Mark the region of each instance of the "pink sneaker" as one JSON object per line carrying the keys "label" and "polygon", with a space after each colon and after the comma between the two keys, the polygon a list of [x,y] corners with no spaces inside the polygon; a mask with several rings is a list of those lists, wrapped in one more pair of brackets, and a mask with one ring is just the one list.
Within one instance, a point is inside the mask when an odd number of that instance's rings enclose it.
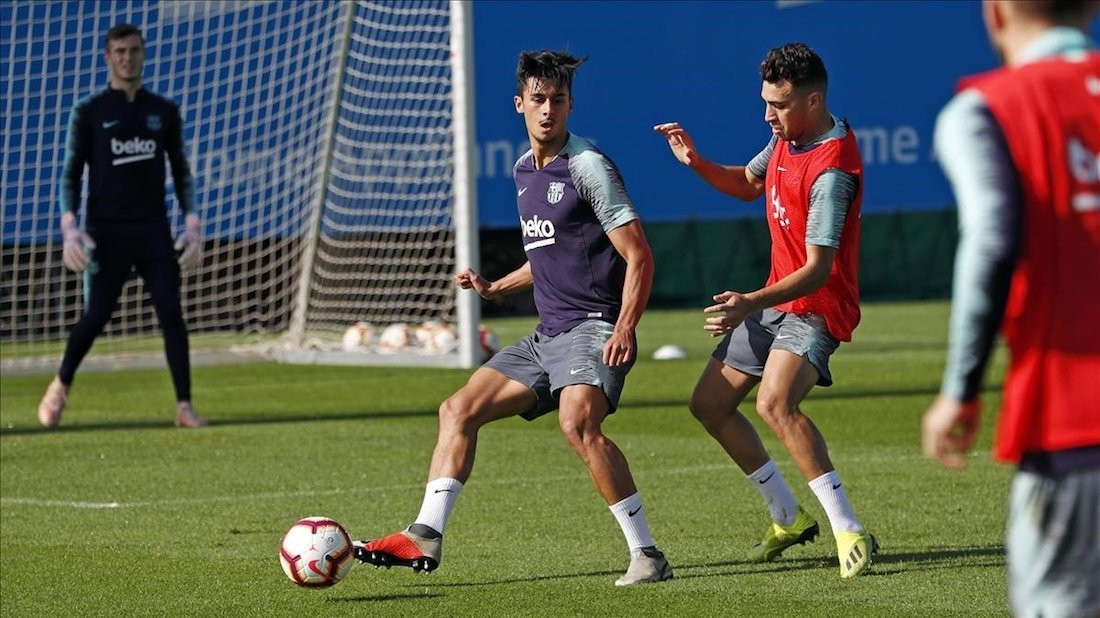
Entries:
{"label": "pink sneaker", "polygon": [[175,427],[199,428],[207,426],[207,421],[197,414],[194,410],[190,402],[179,402],[177,408],[177,415],[175,419]]}
{"label": "pink sneaker", "polygon": [[55,377],[49,385],[38,407],[38,418],[42,426],[46,428],[53,428],[58,425],[63,411],[67,403],[67,399],[69,388],[62,383],[59,378]]}

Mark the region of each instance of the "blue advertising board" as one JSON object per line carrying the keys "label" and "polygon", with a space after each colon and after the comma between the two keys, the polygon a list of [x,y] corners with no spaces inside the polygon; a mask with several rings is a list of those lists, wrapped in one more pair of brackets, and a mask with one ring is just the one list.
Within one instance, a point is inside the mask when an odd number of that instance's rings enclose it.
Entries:
{"label": "blue advertising board", "polygon": [[766,144],[771,134],[763,119],[758,66],[768,50],[789,41],[805,42],[821,55],[829,72],[828,105],[835,115],[847,118],[856,130],[865,163],[864,213],[940,209],[953,204],[948,186],[933,156],[932,135],[935,118],[961,76],[993,68],[999,63],[985,33],[979,1],[845,1],[769,0],[765,1],[609,2],[544,2],[498,1],[475,3],[477,128],[480,151],[479,216],[483,226],[515,226],[514,187],[509,176],[511,161],[527,147],[522,120],[513,108],[515,62],[520,49],[563,49],[590,58],[578,71],[574,85],[575,107],[568,125],[573,132],[592,138],[617,163],[643,219],[651,221],[762,216],[763,210],[716,193],[672,157],[664,140],[652,131],[653,124],[677,120],[691,133],[704,156],[721,163],[743,165]]}
{"label": "blue advertising board", "polygon": [[[830,75],[828,106],[856,129],[865,163],[864,213],[950,208],[952,198],[932,152],[932,131],[937,112],[950,97],[958,77],[997,66],[976,1],[925,1],[787,0],[666,2],[479,0],[473,4],[479,223],[489,229],[517,225],[511,165],[528,146],[522,120],[514,108],[516,58],[521,50],[562,49],[589,57],[576,76],[570,129],[595,141],[617,164],[645,221],[673,221],[762,216],[763,207],[739,203],[713,191],[677,162],[652,126],[676,120],[688,128],[704,155],[721,163],[744,164],[767,143],[771,132],[764,122],[757,67],[769,48],[791,41],[805,41],[823,57]],[[209,226],[208,237],[294,236],[303,232],[302,217],[260,222],[272,192],[294,197],[306,194],[318,144],[309,144],[306,129],[322,121],[320,105],[298,106],[289,127],[256,119],[282,109],[268,82],[262,102],[254,90],[235,97],[211,88],[236,76],[237,87],[278,77],[264,57],[267,27],[295,40],[335,41],[339,5],[328,3],[161,3],[143,0],[80,3],[0,1],[0,72],[8,81],[4,130],[3,244],[42,242],[55,227],[39,223],[56,212],[63,139],[72,103],[102,86],[106,74],[97,50],[105,27],[119,19],[146,25],[150,48],[149,86],[181,102],[200,204],[223,223]],[[246,123],[254,132],[250,140],[230,143],[195,138],[195,125],[201,119],[217,137],[220,122]],[[157,78],[192,60],[205,67],[208,56],[221,73],[188,72],[188,79]],[[300,89],[325,89],[328,65],[303,75]],[[294,6],[311,19],[293,25],[271,8]],[[164,19],[166,7],[179,14],[182,6],[193,13],[212,12],[209,24],[200,17]],[[217,36],[241,34],[244,41],[226,49]],[[424,3],[443,11],[443,0]],[[377,36],[397,37],[398,29]]]}

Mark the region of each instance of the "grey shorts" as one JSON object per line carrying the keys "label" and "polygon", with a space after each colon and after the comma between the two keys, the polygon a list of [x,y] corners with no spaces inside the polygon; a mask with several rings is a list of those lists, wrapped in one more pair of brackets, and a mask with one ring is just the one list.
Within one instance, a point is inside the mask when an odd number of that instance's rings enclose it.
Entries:
{"label": "grey shorts", "polygon": [[1051,477],[1029,472],[1017,471],[1012,482],[1006,540],[1010,599],[1016,616],[1100,616],[1100,467],[1073,471],[1061,477]]}
{"label": "grey shorts", "polygon": [[599,320],[589,320],[579,324],[569,331],[550,336],[535,331],[514,344],[505,347],[484,364],[529,387],[537,397],[536,406],[520,415],[527,420],[532,420],[557,408],[561,389],[568,385],[585,384],[600,387],[607,397],[610,414],[616,410],[626,377],[635,362],[612,368],[602,362],[603,347],[613,333],[613,325]]}
{"label": "grey shorts", "polygon": [[752,315],[724,337],[712,354],[714,358],[735,369],[752,376],[761,377],[768,355],[772,349],[786,350],[807,359],[819,372],[818,386],[830,386],[833,382],[828,363],[830,357],[839,346],[839,341],[829,334],[823,317],[812,314],[797,314],[782,312],[770,308]]}

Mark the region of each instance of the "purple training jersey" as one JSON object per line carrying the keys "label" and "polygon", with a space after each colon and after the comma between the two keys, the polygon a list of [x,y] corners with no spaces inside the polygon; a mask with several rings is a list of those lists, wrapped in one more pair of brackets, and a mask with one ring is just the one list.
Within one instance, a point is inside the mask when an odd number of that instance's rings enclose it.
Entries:
{"label": "purple training jersey", "polygon": [[540,320],[536,330],[549,336],[564,332],[586,320],[596,319],[615,323],[620,309],[627,262],[616,251],[606,234],[636,219],[637,215],[616,166],[587,139],[570,133],[562,151],[542,169],[536,169],[530,149],[517,160],[513,170],[517,189],[517,202],[524,248],[533,274],[534,297]]}

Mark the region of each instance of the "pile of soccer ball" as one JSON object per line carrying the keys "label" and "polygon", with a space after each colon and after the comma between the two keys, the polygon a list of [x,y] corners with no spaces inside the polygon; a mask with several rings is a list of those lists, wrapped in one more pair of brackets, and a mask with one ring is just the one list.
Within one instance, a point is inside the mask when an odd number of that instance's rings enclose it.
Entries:
{"label": "pile of soccer ball", "polygon": [[[344,351],[355,352],[373,351],[385,354],[404,353],[417,353],[437,355],[450,353],[458,346],[458,338],[455,326],[435,320],[428,320],[414,327],[404,323],[394,323],[380,329],[371,323],[359,321],[353,324],[344,333],[341,344]],[[500,349],[500,344],[495,334],[483,324],[478,327],[479,344],[482,354],[482,361],[487,360]]]}
{"label": "pile of soccer ball", "polygon": [[282,538],[279,555],[284,573],[295,583],[305,587],[328,587],[337,583],[347,575],[354,563],[352,542],[346,530],[336,521],[326,517],[306,517],[294,523]]}

